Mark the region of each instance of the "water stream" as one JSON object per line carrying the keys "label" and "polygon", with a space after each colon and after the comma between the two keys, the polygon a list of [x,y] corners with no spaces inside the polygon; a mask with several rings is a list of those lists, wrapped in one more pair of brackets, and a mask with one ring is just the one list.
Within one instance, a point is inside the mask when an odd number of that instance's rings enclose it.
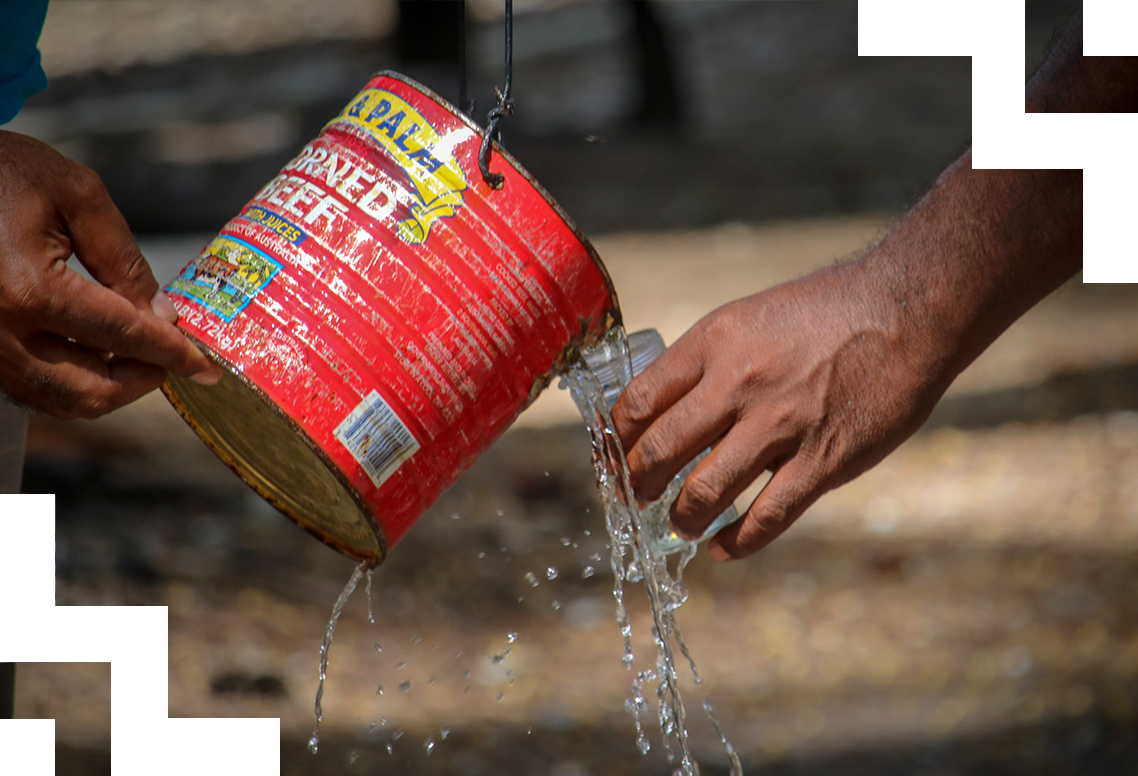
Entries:
{"label": "water stream", "polygon": [[[592,460],[610,542],[616,617],[623,642],[623,665],[631,671],[634,665],[631,620],[625,603],[626,583],[643,585],[654,618],[651,632],[656,651],[654,667],[636,672],[626,706],[635,721],[637,749],[645,756],[652,747],[643,721],[650,708],[645,689],[656,696],[656,720],[668,762],[677,765],[672,776],[699,776],[700,770],[690,751],[686,713],[675,662],[677,648],[689,666],[696,685],[703,683],[675,620],[675,613],[688,598],[682,572],[698,551],[696,543],[684,543],[677,553],[677,539],[670,529],[668,509],[681,488],[684,470],[658,501],[643,507],[638,506],[630,485],[626,457],[613,425],[609,406],[613,384],[602,384],[597,372],[583,358],[574,363],[563,376],[562,388],[567,386],[586,423],[592,443]],[[356,567],[334,606],[321,644],[319,682],[314,705],[316,724],[307,746],[314,755],[318,750],[323,696],[333,635],[344,606],[365,575],[369,622],[376,622],[370,608],[373,568],[364,563]],[[604,359],[616,368],[616,380],[622,389],[633,377],[628,342],[623,328],[617,327],[596,348],[605,348]],[[740,761],[707,699],[702,704],[728,755],[731,776],[742,776]],[[552,566],[544,574],[552,582],[558,574]],[[500,663],[510,651],[508,645],[504,653],[491,659]],[[533,587],[539,583],[531,572],[525,576]],[[425,746],[428,756],[436,744],[431,738]],[[510,633],[509,643],[516,641],[516,634]],[[591,565],[584,576],[592,576]]]}
{"label": "water stream", "polygon": [[[685,709],[672,647],[677,647],[689,664],[696,684],[703,683],[675,619],[675,612],[688,599],[682,572],[697,552],[697,544],[689,544],[680,553],[672,570],[665,545],[669,507],[680,487],[675,481],[660,500],[640,508],[631,489],[626,458],[612,421],[604,386],[586,362],[587,357],[573,364],[563,377],[563,386],[568,388],[589,430],[592,443],[592,459],[610,538],[616,617],[624,643],[623,664],[633,670],[632,628],[625,602],[625,583],[643,584],[653,615],[652,637],[656,647],[655,668],[637,672],[626,707],[635,719],[638,749],[645,755],[651,747],[641,719],[650,707],[644,693],[645,686],[656,681],[657,721],[668,761],[677,764],[675,776],[699,776],[699,767],[690,753]],[[605,348],[604,359],[617,364],[616,377],[622,389],[632,379],[632,366],[626,333],[618,326],[596,348]],[[741,776],[742,771],[738,756],[727,739],[708,700],[702,703],[727,752],[732,776]]]}
{"label": "water stream", "polygon": [[325,633],[320,650],[320,659],[319,682],[314,704],[315,718],[315,727],[308,743],[308,750],[315,755],[319,748],[319,729],[322,718],[322,702],[329,661],[329,651],[338,621],[344,608],[366,571],[368,581],[369,605],[372,570],[366,561],[356,567],[334,605]]}

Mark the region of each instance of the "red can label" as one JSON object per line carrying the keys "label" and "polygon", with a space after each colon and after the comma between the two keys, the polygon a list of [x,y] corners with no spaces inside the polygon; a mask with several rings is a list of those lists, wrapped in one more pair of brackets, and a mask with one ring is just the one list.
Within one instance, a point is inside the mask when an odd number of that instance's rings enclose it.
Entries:
{"label": "red can label", "polygon": [[380,74],[248,204],[169,286],[185,327],[258,386],[325,452],[359,493],[392,544],[515,418],[567,346],[604,331],[617,305],[596,255],[548,198],[512,160],[495,153],[490,166],[506,175],[504,188],[495,191],[482,181],[477,162],[482,135],[453,109],[421,87],[394,75]]}

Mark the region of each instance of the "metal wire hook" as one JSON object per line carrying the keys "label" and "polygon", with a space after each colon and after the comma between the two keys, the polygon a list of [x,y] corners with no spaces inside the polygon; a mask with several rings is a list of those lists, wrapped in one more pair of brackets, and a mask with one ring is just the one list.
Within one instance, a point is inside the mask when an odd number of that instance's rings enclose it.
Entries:
{"label": "metal wire hook", "polygon": [[485,182],[493,189],[501,189],[504,182],[504,174],[489,171],[489,161],[492,142],[499,139],[500,134],[498,126],[502,118],[512,114],[514,105],[511,95],[512,81],[512,0],[505,0],[505,84],[502,90],[494,88],[499,102],[487,113],[487,125],[479,155],[479,168]]}

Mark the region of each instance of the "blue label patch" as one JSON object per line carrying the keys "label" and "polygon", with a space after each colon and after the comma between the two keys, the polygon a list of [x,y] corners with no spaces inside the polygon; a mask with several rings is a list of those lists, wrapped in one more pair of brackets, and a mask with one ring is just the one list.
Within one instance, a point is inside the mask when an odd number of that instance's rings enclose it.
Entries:
{"label": "blue label patch", "polygon": [[168,290],[200,304],[226,321],[232,320],[272,279],[282,266],[278,262],[256,248],[236,238],[219,236],[169,284]]}

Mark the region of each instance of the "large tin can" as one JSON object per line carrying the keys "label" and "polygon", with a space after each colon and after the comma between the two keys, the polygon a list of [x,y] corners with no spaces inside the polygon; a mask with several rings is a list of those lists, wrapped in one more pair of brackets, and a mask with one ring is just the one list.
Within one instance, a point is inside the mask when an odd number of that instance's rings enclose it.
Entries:
{"label": "large tin can", "polygon": [[477,170],[483,131],[433,92],[399,74],[379,73],[167,286],[186,334],[225,369],[215,387],[171,376],[163,390],[175,408],[217,455],[254,489],[302,527],[352,558],[378,562],[437,498],[515,419],[566,361],[620,320],[616,295],[598,255],[555,202],[512,157],[495,147],[490,168],[506,175],[502,189],[490,188]]}

